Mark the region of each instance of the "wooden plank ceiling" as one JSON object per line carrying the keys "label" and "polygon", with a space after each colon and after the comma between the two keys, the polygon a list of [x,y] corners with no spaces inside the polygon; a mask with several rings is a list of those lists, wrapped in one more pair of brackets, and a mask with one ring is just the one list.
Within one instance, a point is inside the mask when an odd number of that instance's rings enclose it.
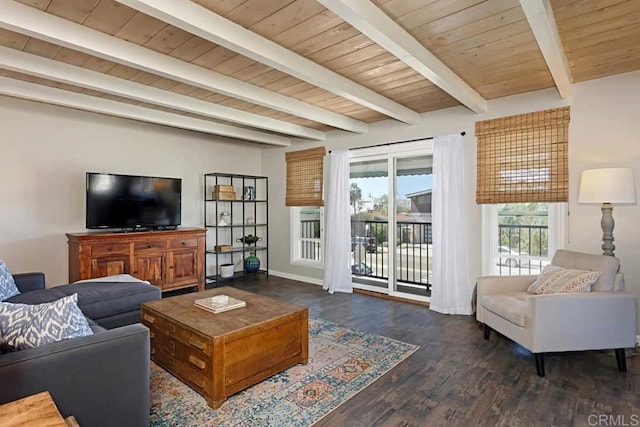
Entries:
{"label": "wooden plank ceiling", "polygon": [[[372,0],[376,6],[486,100],[553,87],[554,81],[519,0]],[[194,0],[203,8],[203,13],[214,13],[419,114],[462,104],[417,71],[315,0]],[[390,118],[386,114],[238,53],[112,0],[14,0],[32,10],[62,18],[69,25],[76,24],[198,67],[218,73],[363,123],[370,123]],[[578,82],[640,69],[640,0],[549,0],[573,81]],[[290,110],[279,111],[277,104],[271,108],[171,78],[133,64],[125,64],[33,36],[29,32],[4,25],[0,30],[0,46],[176,94],[324,132],[337,127]],[[248,129],[251,125],[234,123],[199,114],[88,88],[68,82],[64,83],[5,68],[0,70],[2,76],[99,98]],[[276,129],[262,127],[260,133],[287,134]]]}

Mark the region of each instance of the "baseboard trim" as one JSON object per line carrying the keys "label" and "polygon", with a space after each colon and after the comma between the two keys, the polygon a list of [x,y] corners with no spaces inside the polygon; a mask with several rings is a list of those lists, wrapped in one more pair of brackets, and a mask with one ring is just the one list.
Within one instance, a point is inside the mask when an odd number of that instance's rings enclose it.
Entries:
{"label": "baseboard trim", "polygon": [[389,295],[385,293],[372,291],[368,290],[354,288],[352,293],[355,293],[372,296],[379,298],[387,299],[402,302],[414,304],[429,307],[429,302],[425,301],[421,301]]}
{"label": "baseboard trim", "polygon": [[305,276],[297,275],[284,272],[276,271],[269,269],[269,275],[277,276],[280,277],[292,280],[295,280],[312,284],[322,286],[324,281],[321,279],[312,278]]}

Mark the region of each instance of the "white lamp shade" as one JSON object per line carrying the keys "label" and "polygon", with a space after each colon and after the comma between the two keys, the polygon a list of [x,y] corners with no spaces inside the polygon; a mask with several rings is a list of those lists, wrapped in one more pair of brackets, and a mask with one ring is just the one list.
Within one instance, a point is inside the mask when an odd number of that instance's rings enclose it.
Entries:
{"label": "white lamp shade", "polygon": [[634,174],[632,168],[604,168],[600,169],[591,169],[582,171],[578,199],[578,203],[603,203],[632,204],[636,203],[636,195]]}

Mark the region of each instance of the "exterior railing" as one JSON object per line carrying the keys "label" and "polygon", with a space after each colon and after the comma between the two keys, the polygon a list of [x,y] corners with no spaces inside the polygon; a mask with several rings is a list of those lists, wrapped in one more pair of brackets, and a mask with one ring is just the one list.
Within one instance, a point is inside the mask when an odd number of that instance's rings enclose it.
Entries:
{"label": "exterior railing", "polygon": [[[398,283],[409,284],[426,291],[430,290],[432,271],[432,223],[401,221],[396,224],[396,243],[394,247],[396,259],[395,279]],[[356,241],[352,243],[352,251],[358,242],[358,237],[363,236],[375,244],[375,248],[370,244],[364,254],[354,252],[355,275],[364,276],[386,280],[389,278],[389,257],[394,255],[393,251],[390,252],[388,243],[388,223],[384,221],[370,221],[352,220],[352,234],[355,234]]]}
{"label": "exterior railing", "polygon": [[315,260],[317,261],[321,259],[321,251],[320,228],[320,220],[300,220],[301,227],[300,232],[300,255],[302,259],[309,260]]}
{"label": "exterior railing", "polygon": [[[502,252],[497,255],[498,270],[500,275],[537,274],[548,262],[548,225],[499,225],[499,241]],[[398,283],[407,284],[419,289],[429,291],[432,283],[432,223],[404,222],[397,222],[395,253],[396,257],[396,279]],[[354,259],[352,272],[355,277],[389,280],[389,260],[390,255],[388,241],[388,225],[387,221],[363,220],[351,220],[352,233],[351,248]],[[301,237],[302,253],[306,259],[320,259],[319,220],[301,221]],[[362,245],[363,250],[355,250],[358,244]]]}
{"label": "exterior railing", "polygon": [[509,275],[538,274],[543,267],[549,263],[549,246],[548,225],[513,225],[501,224],[498,226],[499,236],[499,251],[497,263],[499,267],[498,271],[500,275]]}

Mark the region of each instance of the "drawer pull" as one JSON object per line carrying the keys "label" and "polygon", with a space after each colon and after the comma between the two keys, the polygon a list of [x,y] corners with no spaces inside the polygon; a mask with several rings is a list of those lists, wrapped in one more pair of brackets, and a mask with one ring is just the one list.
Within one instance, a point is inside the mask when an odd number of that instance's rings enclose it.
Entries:
{"label": "drawer pull", "polygon": [[206,366],[204,361],[192,355],[190,355],[188,359],[189,362],[193,365],[202,370],[206,367],[204,366]]}
{"label": "drawer pull", "polygon": [[190,345],[200,350],[204,350],[205,348],[205,343],[195,338],[191,337],[190,339],[189,337],[189,345]]}
{"label": "drawer pull", "polygon": [[152,356],[153,355],[156,353],[156,349],[152,347],[150,352]]}
{"label": "drawer pull", "polygon": [[155,335],[154,331],[150,331],[150,338],[154,339],[153,338],[155,337]]}
{"label": "drawer pull", "polygon": [[145,313],[143,316],[143,319],[148,322],[152,324],[155,323],[156,318],[150,315]]}

